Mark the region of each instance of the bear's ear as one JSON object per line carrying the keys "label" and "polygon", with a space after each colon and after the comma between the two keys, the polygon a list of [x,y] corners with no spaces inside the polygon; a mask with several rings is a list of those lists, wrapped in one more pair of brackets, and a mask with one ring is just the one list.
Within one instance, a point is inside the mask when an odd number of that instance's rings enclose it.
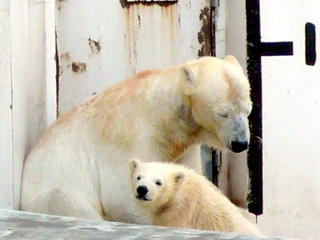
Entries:
{"label": "bear's ear", "polygon": [[226,61],[241,69],[242,69],[242,68],[238,61],[234,56],[230,55],[229,55],[225,57],[224,60],[225,61]]}
{"label": "bear's ear", "polygon": [[137,159],[133,158],[129,161],[131,162],[129,164],[131,172],[134,172],[138,167],[141,163],[142,162]]}
{"label": "bear's ear", "polygon": [[186,66],[181,67],[181,72],[182,78],[187,80],[188,81],[192,83],[195,83],[196,82],[196,78],[194,73],[190,67],[185,65]]}
{"label": "bear's ear", "polygon": [[177,172],[173,174],[174,178],[174,181],[176,186],[179,187],[183,182],[185,178],[185,174],[182,172]]}

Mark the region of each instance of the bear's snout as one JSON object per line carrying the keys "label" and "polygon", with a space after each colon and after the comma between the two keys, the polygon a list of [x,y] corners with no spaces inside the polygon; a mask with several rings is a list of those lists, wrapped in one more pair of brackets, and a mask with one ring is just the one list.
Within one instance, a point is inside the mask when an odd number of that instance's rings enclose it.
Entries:
{"label": "bear's snout", "polygon": [[139,186],[137,189],[137,193],[141,196],[145,196],[148,192],[149,191],[147,187],[145,186]]}
{"label": "bear's snout", "polygon": [[246,141],[232,141],[231,144],[231,148],[232,152],[239,153],[247,149],[248,147],[248,142]]}

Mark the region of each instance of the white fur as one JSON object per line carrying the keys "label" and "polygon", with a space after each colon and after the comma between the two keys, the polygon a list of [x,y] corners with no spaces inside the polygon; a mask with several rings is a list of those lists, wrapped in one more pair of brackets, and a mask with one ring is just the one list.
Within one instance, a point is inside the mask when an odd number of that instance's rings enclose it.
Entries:
{"label": "white fur", "polygon": [[[146,223],[136,205],[131,193],[129,179],[128,161],[133,157],[161,162],[170,161],[186,165],[198,172],[202,172],[199,157],[188,157],[199,155],[199,145],[203,142],[214,147],[230,149],[230,141],[237,139],[248,139],[249,134],[247,116],[249,112],[244,106],[251,106],[249,85],[247,80],[234,62],[234,57],[224,60],[208,57],[179,66],[157,71],[144,71],[102,92],[89,101],[77,107],[59,118],[45,133],[30,153],[24,165],[21,194],[21,209],[26,211],[73,216],[91,219],[103,219],[129,222]],[[217,109],[228,112],[228,117],[222,117],[217,114]],[[241,86],[241,90],[234,88],[237,84]]]}
{"label": "white fur", "polygon": [[[260,234],[256,225],[249,222],[245,216],[250,214],[232,204],[228,198],[224,196],[220,190],[203,176],[196,173],[192,170],[176,164],[168,163],[154,163],[156,162],[143,163],[135,158],[130,161],[132,191],[137,203],[151,220],[153,225],[157,225],[173,227],[196,228],[196,229],[253,234]],[[139,192],[139,188],[148,189],[146,194]]]}

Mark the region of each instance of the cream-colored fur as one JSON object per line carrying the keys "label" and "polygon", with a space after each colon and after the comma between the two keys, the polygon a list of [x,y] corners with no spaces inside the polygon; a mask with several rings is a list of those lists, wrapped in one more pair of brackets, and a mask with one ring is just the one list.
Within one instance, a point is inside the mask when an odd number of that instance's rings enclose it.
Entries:
{"label": "cream-colored fur", "polygon": [[[209,230],[250,234],[260,234],[257,226],[249,222],[243,214],[242,210],[234,205],[220,190],[203,176],[196,173],[192,170],[176,164],[170,163],[157,163],[155,162],[145,163],[133,158],[130,162],[132,190],[137,202],[146,213],[152,220],[152,224],[157,225],[175,227],[193,228],[205,230]],[[142,195],[139,190],[139,186],[147,189],[147,193]]]}
{"label": "cream-colored fur", "polygon": [[249,84],[235,58],[227,57],[223,60],[211,57],[205,57],[179,66],[157,71],[144,71],[107,89],[87,102],[75,108],[59,118],[45,133],[30,153],[24,165],[21,194],[21,209],[27,211],[71,216],[99,220],[103,219],[139,223],[148,222],[139,211],[131,193],[129,179],[128,160],[133,157],[161,162],[169,161],[185,165],[201,173],[199,146],[202,142],[217,148],[232,149],[232,141],[248,141],[249,132],[247,117],[251,110],[250,91]]}

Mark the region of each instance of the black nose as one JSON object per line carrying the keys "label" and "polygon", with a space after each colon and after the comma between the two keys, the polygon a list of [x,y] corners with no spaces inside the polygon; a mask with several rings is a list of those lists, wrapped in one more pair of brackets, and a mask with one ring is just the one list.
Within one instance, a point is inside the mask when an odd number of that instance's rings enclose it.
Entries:
{"label": "black nose", "polygon": [[147,194],[148,192],[148,188],[145,186],[139,186],[137,189],[137,193],[141,196],[143,196]]}
{"label": "black nose", "polygon": [[248,147],[248,142],[246,141],[242,142],[236,141],[232,141],[231,144],[231,150],[236,153],[239,153],[247,149]]}

